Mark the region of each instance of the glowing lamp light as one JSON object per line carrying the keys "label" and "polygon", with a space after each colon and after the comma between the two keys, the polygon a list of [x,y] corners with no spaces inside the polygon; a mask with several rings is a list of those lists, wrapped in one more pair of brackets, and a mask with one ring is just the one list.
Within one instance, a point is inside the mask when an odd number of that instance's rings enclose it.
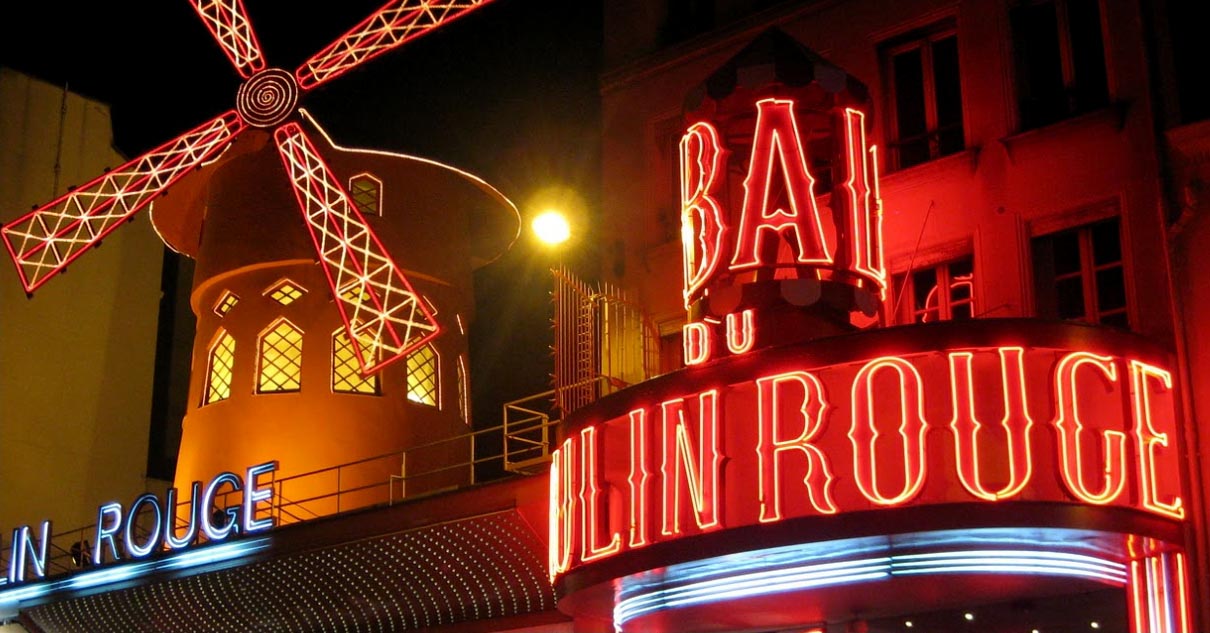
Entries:
{"label": "glowing lamp light", "polygon": [[570,237],[570,226],[565,216],[558,211],[548,210],[536,216],[532,221],[531,226],[538,239],[545,244],[556,245],[567,241]]}

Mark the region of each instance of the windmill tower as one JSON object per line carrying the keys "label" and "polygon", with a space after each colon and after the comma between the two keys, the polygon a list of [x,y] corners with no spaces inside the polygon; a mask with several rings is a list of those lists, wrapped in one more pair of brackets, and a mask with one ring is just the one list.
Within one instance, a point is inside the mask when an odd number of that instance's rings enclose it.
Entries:
{"label": "windmill tower", "polygon": [[[245,82],[237,94],[235,108],[3,226],[0,233],[26,291],[32,293],[171,187],[174,194],[157,205],[152,219],[166,244],[199,260],[191,302],[199,318],[190,394],[177,476],[177,488],[269,458],[279,460],[281,477],[461,435],[467,431],[466,327],[471,317],[470,273],[474,264],[491,260],[511,243],[519,228],[516,210],[501,194],[474,176],[429,161],[393,154],[339,147],[297,104],[301,95],[364,62],[486,4],[491,0],[393,0],[292,72],[268,67],[240,0],[190,0]],[[454,444],[423,459],[465,461],[469,447]],[[382,464],[380,472],[358,474],[384,481],[401,466]],[[425,489],[461,482],[465,474],[421,484]]]}

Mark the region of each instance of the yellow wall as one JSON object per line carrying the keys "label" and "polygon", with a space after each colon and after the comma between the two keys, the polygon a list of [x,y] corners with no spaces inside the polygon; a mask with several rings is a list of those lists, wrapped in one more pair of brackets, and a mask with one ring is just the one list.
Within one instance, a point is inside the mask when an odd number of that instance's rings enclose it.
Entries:
{"label": "yellow wall", "polygon": [[[27,301],[9,257],[0,262],[0,535],[18,525],[52,518],[56,532],[92,523],[98,504],[117,499],[127,503],[144,488],[162,247],[148,220],[140,214],[134,223],[123,227]],[[61,123],[62,89],[7,69],[0,69],[0,222],[9,221],[65,191],[68,185],[81,184],[124,161],[113,148],[108,106],[70,93]],[[56,192],[54,170],[56,154],[60,153],[61,174]]]}

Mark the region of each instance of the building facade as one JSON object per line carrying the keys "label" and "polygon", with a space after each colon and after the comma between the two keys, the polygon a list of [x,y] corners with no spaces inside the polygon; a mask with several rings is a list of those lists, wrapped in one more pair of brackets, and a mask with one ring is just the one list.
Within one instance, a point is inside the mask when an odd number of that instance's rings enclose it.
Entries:
{"label": "building facade", "polygon": [[[606,71],[602,83],[605,276],[638,297],[660,339],[659,372],[689,365],[571,412],[552,473],[552,569],[565,611],[627,630],[968,630],[1197,630],[1208,603],[1204,438],[1197,425],[1200,355],[1187,347],[1197,342],[1197,236],[1175,219],[1195,222],[1204,156],[1197,97],[1173,70],[1187,52],[1171,30],[1181,9],[1144,2],[610,2],[606,7]],[[880,197],[881,243],[864,251],[848,246],[860,226],[837,194]],[[1102,537],[1122,540],[1092,556],[1125,573],[1114,580],[1034,565],[1072,555]],[[1081,353],[1103,358],[1104,390],[1148,400],[1147,406],[1080,404],[1095,387],[1072,368]],[[863,191],[853,147],[836,128],[836,108],[861,111],[873,178]],[[1069,423],[1118,420],[1081,448]],[[1164,449],[1167,474],[1150,469],[1133,483],[1108,473],[1146,465]],[[1123,503],[1143,510],[1148,528],[1107,508]],[[850,288],[871,284],[882,295],[866,302]],[[1145,425],[1167,418],[1162,442]],[[862,257],[881,282],[860,279]],[[1163,397],[1165,415],[1143,414]],[[1043,516],[1063,507],[1071,516]]]}
{"label": "building facade", "polygon": [[[125,630],[154,621],[164,630],[723,631],[1099,631],[1171,633],[1203,630],[1210,615],[1206,437],[1197,422],[1207,383],[1198,324],[1210,287],[1203,279],[1209,102],[1192,90],[1186,51],[1195,11],[1141,0],[857,0],[776,2],[645,0],[604,3],[606,71],[602,79],[602,293],[558,273],[556,315],[555,417],[537,406],[519,426],[488,430],[525,462],[510,480],[483,484],[473,467],[481,450],[441,456],[431,467],[465,473],[409,496],[403,459],[422,438],[394,437],[366,474],[341,479],[374,442],[322,464],[324,438],[309,437],[283,450],[319,460],[272,478],[273,430],[256,440],[256,424],[308,414],[303,408],[273,414],[255,403],[301,396],[287,362],[284,394],[261,394],[266,341],[290,311],[325,361],[296,375],[326,392],[323,413],[354,418],[368,427],[418,403],[411,394],[335,394],[339,331],[330,306],[306,298],[317,272],[303,257],[273,252],[255,263],[221,249],[194,287],[194,307],[203,320],[194,353],[190,414],[207,460],[177,483],[226,481],[218,514],[191,513],[206,536],[127,526],[124,550],[82,566],[60,543],[61,576],[0,588],[0,616],[39,631]],[[390,168],[332,144],[333,164],[356,195],[355,177]],[[460,255],[454,272],[423,277],[436,294],[463,292],[469,265]],[[228,174],[213,203],[220,207],[254,186]],[[321,501],[311,510],[288,492],[295,485]],[[235,362],[224,343],[229,323],[237,338]],[[250,442],[240,447],[232,437],[246,425]],[[451,407],[433,418],[459,423]],[[347,377],[343,387],[377,389]]]}

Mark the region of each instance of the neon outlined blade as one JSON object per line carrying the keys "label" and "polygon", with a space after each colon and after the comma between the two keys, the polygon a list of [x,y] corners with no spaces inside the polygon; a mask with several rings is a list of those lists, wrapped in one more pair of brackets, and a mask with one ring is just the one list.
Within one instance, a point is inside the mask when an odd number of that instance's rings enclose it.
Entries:
{"label": "neon outlined blade", "polygon": [[493,0],[391,0],[372,15],[308,60],[294,73],[300,87],[305,90],[317,86],[371,58],[375,57],[488,3]]}
{"label": "neon outlined blade", "polygon": [[190,2],[237,71],[245,80],[267,66],[259,43],[253,30],[242,0],[190,0]]}
{"label": "neon outlined blade", "polygon": [[232,110],[40,207],[0,228],[0,236],[15,264],[26,292],[31,293],[142,208],[191,169],[218,155],[245,127],[243,120]]}
{"label": "neon outlined blade", "polygon": [[364,374],[368,374],[420,347],[438,334],[440,329],[430,310],[409,283],[297,123],[288,123],[274,131],[275,140],[337,305]]}

